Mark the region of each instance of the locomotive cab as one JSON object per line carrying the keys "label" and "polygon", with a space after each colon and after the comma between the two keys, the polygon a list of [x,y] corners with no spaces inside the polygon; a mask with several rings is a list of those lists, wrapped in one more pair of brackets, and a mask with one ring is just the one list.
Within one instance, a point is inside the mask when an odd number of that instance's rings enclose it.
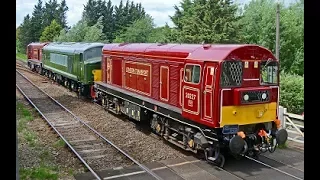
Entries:
{"label": "locomotive cab", "polygon": [[279,63],[270,52],[257,46],[256,52],[259,52],[256,57],[249,53],[245,54],[241,48],[221,61],[215,62],[210,61],[186,60],[184,66],[182,88],[181,92],[182,96],[182,115],[191,120],[214,127],[211,130],[216,132],[218,139],[226,148],[230,153],[238,155],[255,155],[259,153],[268,151],[274,152],[278,144],[283,144],[286,142],[288,135],[286,130],[280,128],[280,121],[278,118],[279,94]]}
{"label": "locomotive cab", "polygon": [[36,72],[41,73],[42,63],[42,48],[48,43],[39,43],[35,42],[37,43],[32,43],[28,44],[27,49],[27,63],[30,69]]}
{"label": "locomotive cab", "polygon": [[223,139],[229,146],[230,151],[235,154],[244,154],[248,152],[249,154],[253,155],[257,153],[269,151],[273,153],[278,143],[279,144],[284,144],[287,139],[288,134],[284,129],[280,129],[280,120],[278,120],[279,90],[279,78],[278,63],[275,59],[269,58],[268,59],[256,60],[246,60],[224,61],[221,65],[220,85],[221,111],[219,122],[220,128],[222,128]]}

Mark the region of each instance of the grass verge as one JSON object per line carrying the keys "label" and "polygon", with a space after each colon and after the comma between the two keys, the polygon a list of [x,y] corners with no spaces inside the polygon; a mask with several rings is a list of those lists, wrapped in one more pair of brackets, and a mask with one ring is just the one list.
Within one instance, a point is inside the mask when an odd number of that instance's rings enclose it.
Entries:
{"label": "grass verge", "polygon": [[37,179],[56,180],[58,179],[58,175],[59,174],[55,173],[54,168],[50,167],[43,166],[39,166],[41,167],[34,168],[22,169],[19,171],[21,180],[22,179]]}
{"label": "grass verge", "polygon": [[17,53],[16,55],[16,59],[26,62],[27,62],[27,55],[22,53]]}
{"label": "grass verge", "polygon": [[36,147],[38,151],[39,150],[43,151],[42,156],[40,157],[41,161],[39,166],[38,167],[26,168],[19,168],[19,175],[21,179],[43,179],[54,180],[58,179],[58,175],[55,171],[56,167],[51,165],[45,165],[48,163],[43,162],[49,158],[44,158],[49,156],[49,154],[47,150],[42,150],[43,149],[38,147],[42,146],[37,142],[39,142],[36,133],[31,130],[27,127],[28,123],[34,120],[34,118],[32,114],[32,111],[28,110],[22,103],[18,102],[16,104],[16,112],[19,118],[18,119],[18,127],[19,141],[22,142],[26,143],[31,147]]}
{"label": "grass verge", "polygon": [[[30,179],[38,180],[42,179],[51,180],[63,179],[69,177],[66,179],[73,179],[73,174],[78,170],[66,165],[66,163],[61,161],[61,159],[57,155],[61,154],[65,146],[65,143],[60,138],[50,143],[51,140],[48,141],[48,137],[42,137],[41,133],[45,133],[40,129],[40,133],[38,128],[34,127],[43,124],[40,122],[39,124],[39,118],[34,114],[35,112],[34,110],[29,108],[21,102],[17,100],[16,105],[17,120],[17,124],[19,147],[19,176],[21,180]],[[59,159],[57,162],[57,158]]]}

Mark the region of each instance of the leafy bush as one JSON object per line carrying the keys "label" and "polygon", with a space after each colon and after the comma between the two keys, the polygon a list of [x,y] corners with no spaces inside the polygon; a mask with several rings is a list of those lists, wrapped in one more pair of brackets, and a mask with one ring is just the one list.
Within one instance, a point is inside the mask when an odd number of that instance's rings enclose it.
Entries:
{"label": "leafy bush", "polygon": [[302,76],[291,74],[281,73],[280,76],[280,105],[286,108],[288,112],[298,114],[302,114],[303,111],[304,113],[304,76]]}

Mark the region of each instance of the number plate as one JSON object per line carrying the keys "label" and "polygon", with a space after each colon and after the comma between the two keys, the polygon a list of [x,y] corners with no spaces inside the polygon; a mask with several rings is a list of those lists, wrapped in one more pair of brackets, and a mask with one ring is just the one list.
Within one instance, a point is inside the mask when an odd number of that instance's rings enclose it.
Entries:
{"label": "number plate", "polygon": [[225,125],[222,130],[222,133],[225,134],[236,134],[239,130],[239,125]]}

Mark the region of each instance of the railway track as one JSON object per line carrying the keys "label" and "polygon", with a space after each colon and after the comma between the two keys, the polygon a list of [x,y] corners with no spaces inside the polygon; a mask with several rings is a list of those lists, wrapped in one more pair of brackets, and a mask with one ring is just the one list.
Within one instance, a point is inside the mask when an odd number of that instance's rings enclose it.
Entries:
{"label": "railway track", "polygon": [[[255,176],[254,179],[269,179],[265,177],[268,176],[272,179],[291,179],[300,180],[304,179],[304,171],[287,164],[268,157],[260,154],[259,159],[255,159],[246,156],[242,159],[245,161],[235,161],[231,160],[231,163],[226,164],[224,168],[212,167],[219,170],[219,171],[223,171],[227,172],[232,176],[237,178],[235,179],[248,179],[248,176]],[[81,148],[85,149],[86,148],[93,150],[99,150],[99,146],[94,145],[90,147],[85,145],[84,146],[85,142],[79,143],[79,146],[75,146],[75,145],[71,143],[67,143],[68,138],[64,138],[67,144],[74,152],[81,152]],[[75,116],[70,112],[80,125],[81,123],[84,129],[92,129],[87,125]],[[63,133],[67,132],[69,131],[64,131],[62,125],[68,129],[70,126],[63,125],[59,124],[62,126],[56,128],[55,130],[60,136],[64,134],[59,134],[58,130]],[[94,170],[94,168],[88,168],[91,172],[95,172],[96,175],[99,170]],[[53,101],[55,101],[51,97],[46,94],[46,93],[39,89],[41,91]],[[261,174],[255,174],[256,169],[260,169],[257,171],[261,171]],[[84,131],[81,131],[74,134],[82,135]],[[144,174],[148,171],[144,171],[142,167],[142,172],[140,169],[139,173],[143,172]],[[99,107],[104,108],[100,104],[94,103]],[[78,153],[79,159],[83,162],[80,158],[82,157],[80,153]],[[31,71],[25,71],[30,73],[38,74]],[[195,166],[191,164],[195,169],[200,167]],[[149,168],[149,173],[155,170],[154,169],[150,170]],[[87,166],[92,167],[87,162]],[[149,176],[152,178],[156,178],[151,175]],[[69,133],[65,134],[68,137]],[[55,103],[59,104],[56,100]],[[33,103],[32,105],[37,108]],[[95,135],[98,136],[96,131]],[[61,105],[64,110],[65,108]],[[49,120],[44,117],[47,121]],[[51,126],[53,125],[48,122]],[[75,147],[73,149],[70,147]],[[76,147],[80,147],[80,149]],[[140,166],[144,167],[143,165]]]}
{"label": "railway track", "polygon": [[104,179],[97,172],[101,171],[101,170],[113,167],[127,165],[132,165],[132,162],[140,167],[144,171],[148,173],[150,179],[161,179],[160,177],[119,148],[83,121],[77,117],[70,111],[57,101],[39,88],[20,72],[16,69],[16,86],[23,95],[41,115],[81,161],[97,179]]}
{"label": "railway track", "polygon": [[[293,179],[299,180],[303,180],[304,172],[301,170],[293,167],[270,158],[268,158],[265,156],[260,156],[259,158],[260,160],[255,159],[247,156],[244,157],[246,158],[257,163],[269,168],[276,171]],[[273,165],[270,165],[271,164]],[[277,166],[279,167],[276,167]]]}
{"label": "railway track", "polygon": [[264,180],[268,179],[273,180],[284,180],[282,179],[291,180],[304,180],[304,171],[301,170],[289,165],[267,157],[263,155],[259,155],[258,159],[252,158],[247,156],[243,156],[242,160],[228,159],[228,160],[223,168],[226,172],[227,171],[241,179],[249,179]]}
{"label": "railway track", "polygon": [[29,69],[29,67],[25,64],[27,63],[21,62],[16,61],[16,69],[31,73],[37,75],[38,75],[40,74]]}
{"label": "railway track", "polygon": [[[245,164],[251,164],[248,166],[258,166],[262,168],[264,167],[266,170],[270,170],[275,171],[274,174],[277,174],[277,178],[271,178],[274,179],[288,179],[303,180],[304,172],[304,171],[295,167],[276,160],[272,158],[270,158],[261,154],[259,159],[255,159],[248,156],[244,156],[245,160],[246,160]],[[237,179],[241,179],[245,180],[247,175],[245,175],[242,173],[236,173],[232,172],[233,167],[227,166],[223,168],[217,167],[213,167],[219,171],[224,171],[230,174],[232,176],[228,176],[228,178]],[[101,104],[95,103],[96,106],[99,107],[103,109],[103,107]],[[190,165],[194,168],[199,168],[198,166],[191,163]],[[266,178],[262,176],[257,178],[255,179],[264,179]],[[232,161],[236,161],[238,160],[233,159],[229,159]],[[152,137],[155,138],[159,138],[161,137],[155,136]],[[181,149],[181,153],[187,153],[182,150]],[[185,158],[179,157],[186,161],[187,161]],[[247,169],[247,170],[249,174],[250,169]],[[188,153],[189,156],[193,153]]]}

